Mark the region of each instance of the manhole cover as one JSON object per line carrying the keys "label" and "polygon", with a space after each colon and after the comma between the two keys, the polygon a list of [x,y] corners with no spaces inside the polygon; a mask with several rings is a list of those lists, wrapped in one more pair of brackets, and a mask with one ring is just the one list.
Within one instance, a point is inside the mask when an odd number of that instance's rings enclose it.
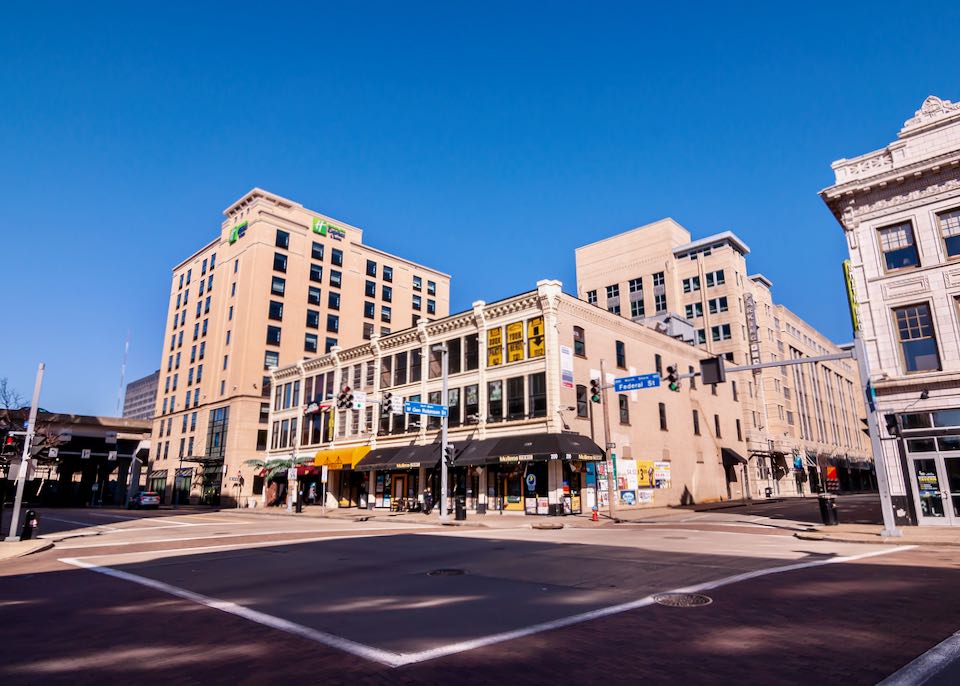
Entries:
{"label": "manhole cover", "polygon": [[653,596],[653,599],[659,604],[674,607],[695,607],[708,605],[712,603],[712,599],[706,595],[691,593],[666,593]]}
{"label": "manhole cover", "polygon": [[457,576],[465,574],[465,570],[461,569],[437,569],[427,572],[428,576]]}

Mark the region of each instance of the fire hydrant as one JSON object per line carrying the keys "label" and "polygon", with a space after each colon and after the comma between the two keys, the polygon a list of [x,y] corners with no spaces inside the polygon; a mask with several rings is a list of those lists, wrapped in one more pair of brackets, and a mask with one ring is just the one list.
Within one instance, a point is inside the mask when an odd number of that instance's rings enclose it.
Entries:
{"label": "fire hydrant", "polygon": [[596,507],[592,508],[592,515],[591,519],[594,523],[595,522],[599,521],[598,514],[598,510]]}
{"label": "fire hydrant", "polygon": [[21,532],[21,540],[30,540],[36,535],[39,527],[39,519],[36,511],[31,509],[26,511],[24,523]]}

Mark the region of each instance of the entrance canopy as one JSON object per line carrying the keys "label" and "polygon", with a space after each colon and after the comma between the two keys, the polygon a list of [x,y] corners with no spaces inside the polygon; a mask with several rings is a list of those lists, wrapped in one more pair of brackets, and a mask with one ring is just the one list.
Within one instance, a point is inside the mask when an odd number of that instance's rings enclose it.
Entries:
{"label": "entrance canopy", "polygon": [[331,449],[318,451],[315,456],[314,461],[314,466],[319,467],[326,466],[330,469],[348,469],[357,465],[360,461],[370,450],[369,446],[357,446]]}
{"label": "entrance canopy", "polygon": [[742,464],[746,464],[747,460],[735,451],[729,448],[721,448],[722,463],[726,467],[736,466]]}
{"label": "entrance canopy", "polygon": [[[441,453],[441,446],[438,442],[424,445],[397,446],[381,448],[371,451],[354,467],[356,471],[386,471],[407,469],[430,468],[436,467],[439,462]],[[456,444],[450,443],[456,448]]]}
{"label": "entrance canopy", "polygon": [[589,461],[604,460],[604,454],[600,447],[590,439],[578,434],[551,434],[543,433],[495,438],[469,442],[462,451],[458,451],[454,459],[454,466],[474,466],[494,464],[507,464],[555,459]]}

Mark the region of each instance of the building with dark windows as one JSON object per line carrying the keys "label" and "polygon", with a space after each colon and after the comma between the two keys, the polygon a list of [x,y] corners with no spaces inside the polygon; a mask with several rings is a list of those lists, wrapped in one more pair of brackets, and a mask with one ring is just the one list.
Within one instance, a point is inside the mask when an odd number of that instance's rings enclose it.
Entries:
{"label": "building with dark windows", "polygon": [[882,445],[897,519],[901,523],[960,525],[960,105],[930,95],[885,148],[832,163],[836,182],[819,194],[843,228],[850,255],[849,268],[854,310],[868,356],[881,427]]}
{"label": "building with dark windows", "polygon": [[[749,246],[729,230],[697,239],[673,219],[665,219],[577,248],[576,255],[578,297],[616,315],[668,332],[725,359],[728,366],[838,353],[840,348],[790,310],[773,300],[773,283],[762,274],[748,271]],[[857,367],[851,360],[839,360],[813,365],[773,368],[731,375],[744,411],[739,425],[746,442],[750,496],[795,495],[815,492],[822,486],[832,491],[872,490],[875,486],[874,466],[869,454],[869,441],[861,431],[864,414]]]}
{"label": "building with dark windows", "polygon": [[415,325],[418,320],[445,316],[449,310],[449,275],[364,245],[361,229],[313,211],[293,201],[256,188],[228,207],[216,237],[173,269],[156,402],[148,485],[165,498],[217,504],[224,498],[256,503],[262,481],[247,462],[265,457],[271,370],[344,346],[350,346]]}
{"label": "building with dark windows", "polygon": [[[604,402],[594,403],[589,394],[591,379],[624,377],[645,372],[663,374],[668,361],[696,367],[706,352],[668,335],[594,307],[563,292],[559,281],[540,281],[536,290],[492,303],[477,301],[472,309],[348,347],[341,345],[324,354],[279,368],[273,373],[268,458],[300,460],[297,483],[311,502],[323,501],[328,507],[405,510],[429,507],[439,492],[441,419],[402,412],[403,401],[441,404],[442,360],[436,344],[444,344],[449,352],[449,437],[455,449],[447,492],[464,498],[469,513],[484,514],[507,512],[559,515],[607,508],[604,412],[608,415],[618,508],[714,501],[741,497],[742,471],[727,471],[725,463],[742,464],[746,445],[739,429],[742,405],[730,383],[713,388],[685,381],[678,393],[663,386],[620,392],[606,390]],[[354,401],[349,408],[337,408],[337,395],[348,386]],[[282,499],[278,488],[267,488],[264,501]]]}
{"label": "building with dark windows", "polygon": [[157,391],[159,383],[160,371],[158,370],[152,374],[128,383],[125,390],[122,416],[126,418],[149,420],[153,418],[156,406]]}

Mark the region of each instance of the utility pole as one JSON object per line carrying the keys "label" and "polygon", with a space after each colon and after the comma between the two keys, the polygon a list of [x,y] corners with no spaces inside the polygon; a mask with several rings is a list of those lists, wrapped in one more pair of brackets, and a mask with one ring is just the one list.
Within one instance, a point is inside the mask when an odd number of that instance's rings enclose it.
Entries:
{"label": "utility pole", "polygon": [[609,415],[607,405],[607,388],[604,363],[601,359],[600,364],[601,413],[603,418],[605,447],[604,447],[607,457],[606,467],[607,471],[607,486],[609,515],[611,519],[614,519],[615,511],[615,506],[616,484],[614,483],[615,475],[615,455],[612,451],[612,445],[610,439],[610,434]]}
{"label": "utility pole", "polygon": [[860,331],[856,329],[854,337],[854,355],[857,360],[861,384],[866,405],[866,412],[872,452],[874,457],[884,528],[881,532],[881,536],[894,537],[902,536],[901,530],[897,528],[893,510],[889,479],[886,467],[886,462],[880,437],[877,416],[876,405],[872,396],[872,387],[870,383],[870,371],[865,348]]}
{"label": "utility pole", "polygon": [[[441,523],[448,523],[447,498],[447,486],[448,472],[447,459],[448,437],[448,413],[441,417],[441,449],[440,518]],[[446,344],[442,344],[436,347],[441,351],[442,392],[441,399],[441,404],[444,408],[448,408],[449,395],[448,380],[448,348]]]}
{"label": "utility pole", "polygon": [[40,395],[45,365],[41,362],[38,367],[35,385],[21,460],[18,472],[15,500],[9,532],[7,541],[16,541],[20,539],[17,529],[28,467],[31,456],[31,447],[34,436]]}

